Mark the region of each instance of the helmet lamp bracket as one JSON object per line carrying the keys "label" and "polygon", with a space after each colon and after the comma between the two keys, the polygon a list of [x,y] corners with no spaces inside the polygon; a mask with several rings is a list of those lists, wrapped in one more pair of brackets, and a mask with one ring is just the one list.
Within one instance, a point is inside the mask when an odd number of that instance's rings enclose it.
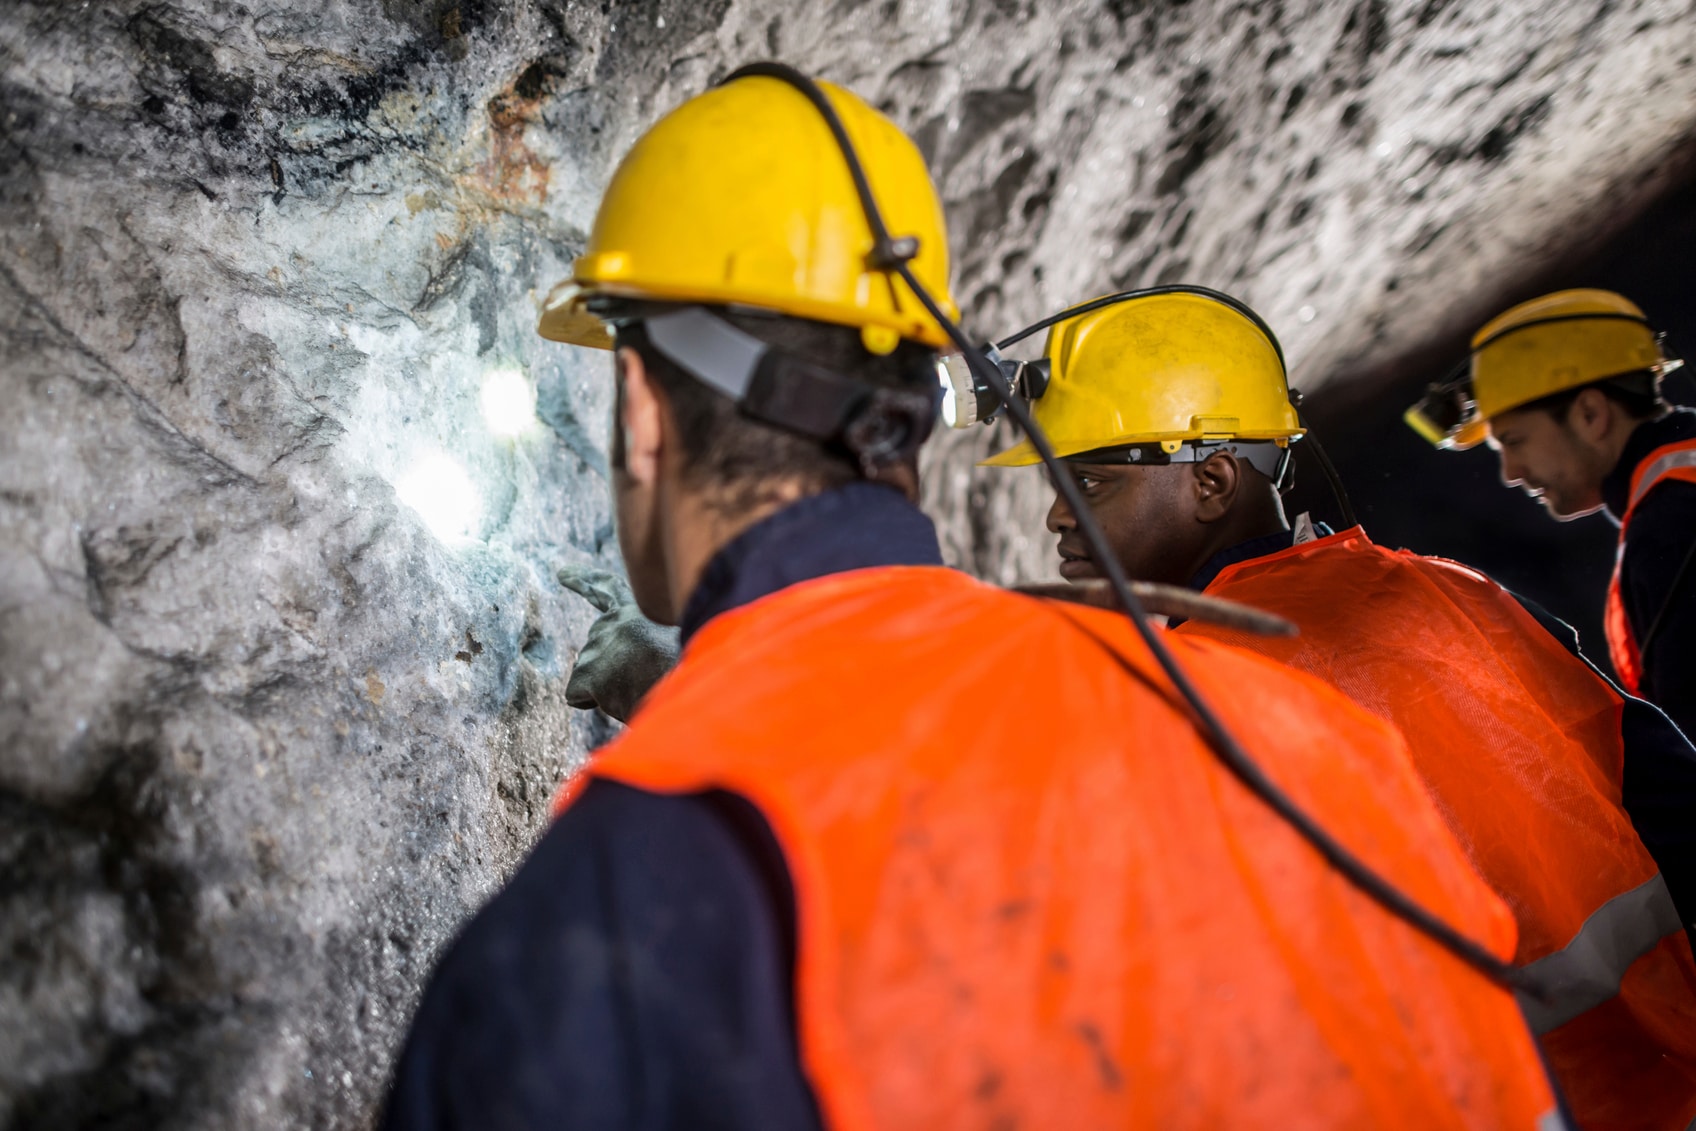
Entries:
{"label": "helmet lamp bracket", "polygon": [[[995,391],[977,377],[963,354],[952,354],[942,358],[943,420],[952,428],[967,428],[976,423],[990,423],[1002,412],[1003,405]],[[1003,358],[993,345],[986,343],[979,348],[984,356],[996,365],[1012,392],[1027,402],[1039,399],[1048,388],[1050,369],[1049,360],[1023,361]]]}
{"label": "helmet lamp bracket", "polygon": [[913,455],[928,435],[936,413],[936,395],[930,391],[876,386],[794,357],[747,333],[701,306],[686,306],[644,319],[648,339],[659,353],[713,389],[735,402],[746,416],[821,441],[840,440],[860,462],[863,472]]}
{"label": "helmet lamp bracket", "polygon": [[1685,363],[1682,358],[1670,352],[1667,348],[1665,342],[1667,336],[1665,331],[1655,332],[1654,338],[1657,349],[1662,357],[1651,369],[1657,377],[1663,377],[1667,374],[1684,367]]}
{"label": "helmet lamp bracket", "polygon": [[1469,418],[1474,410],[1468,361],[1463,363],[1443,379],[1428,386],[1421,399],[1404,412],[1404,419],[1416,431],[1433,444],[1445,446],[1451,442],[1451,438]]}
{"label": "helmet lamp bracket", "polygon": [[1281,343],[1271,328],[1253,308],[1234,296],[1212,288],[1191,284],[1170,284],[1114,293],[1065,309],[1029,325],[997,342],[998,349],[1005,349],[1030,336],[1054,325],[1104,308],[1139,299],[1169,295],[1192,295],[1218,302],[1250,321],[1272,346],[1277,356],[1280,369],[1288,370]]}

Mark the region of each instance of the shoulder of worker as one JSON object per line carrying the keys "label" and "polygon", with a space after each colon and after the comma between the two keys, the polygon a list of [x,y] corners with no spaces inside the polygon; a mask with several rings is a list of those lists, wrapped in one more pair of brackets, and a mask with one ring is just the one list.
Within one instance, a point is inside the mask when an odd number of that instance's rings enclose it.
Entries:
{"label": "shoulder of worker", "polygon": [[1514,590],[1502,587],[1507,594],[1551,636],[1555,639],[1571,654],[1582,659],[1594,669],[1594,665],[1582,651],[1580,635],[1575,627],[1551,613],[1536,601]]}
{"label": "shoulder of worker", "polygon": [[[891,709],[909,699],[934,705],[958,696],[980,701],[1025,671],[1024,691],[1049,697],[1142,695],[1165,701],[1144,678],[1125,682],[1121,669],[1127,666],[1146,677],[1157,665],[1124,612],[1001,589],[944,567],[899,567],[838,574],[786,589],[709,625],[686,651],[676,677],[658,687],[621,740],[609,748],[610,762],[622,760],[634,745],[690,763],[696,760],[669,740],[675,726],[686,725],[693,734],[721,719],[733,721],[757,702],[791,703],[799,690],[858,688],[862,701],[875,699]],[[1230,684],[1223,670],[1250,686],[1277,686],[1310,678],[1241,648],[1159,630],[1170,647],[1205,662],[1191,677],[1245,695],[1247,686]]]}
{"label": "shoulder of worker", "polygon": [[[1679,408],[1656,420],[1643,421],[1629,436],[1614,468],[1603,480],[1601,489],[1608,513],[1617,523],[1629,508],[1630,496],[1639,472],[1663,449],[1670,445],[1683,444],[1696,439],[1696,410]],[[1639,503],[1632,515],[1633,527],[1650,497],[1681,481],[1662,478]]]}
{"label": "shoulder of worker", "polygon": [[1665,572],[1670,580],[1696,535],[1696,482],[1679,479],[1662,479],[1647,492],[1632,513],[1624,538],[1626,570],[1633,571]]}
{"label": "shoulder of worker", "polygon": [[[1582,651],[1579,631],[1572,625],[1551,613],[1538,602],[1503,584],[1477,566],[1447,558],[1403,550],[1398,552],[1398,560],[1415,568],[1440,572],[1450,584],[1472,592],[1480,601],[1467,607],[1470,615],[1476,618],[1487,615],[1489,609],[1494,608],[1506,614],[1516,605],[1546,634],[1557,642],[1565,651],[1591,669],[1600,679],[1607,680]],[[1513,618],[1497,617],[1491,622],[1503,628],[1516,629]]]}
{"label": "shoulder of worker", "polygon": [[799,1066],[793,1030],[793,897],[775,840],[751,806],[725,794],[664,796],[597,780],[552,824],[513,878],[452,943],[425,993],[395,1077],[386,1124],[392,1131],[433,1131],[490,1126],[490,1112],[503,1112],[502,1127],[629,1127],[657,1104],[679,1110],[714,1111],[720,1127],[818,1126],[814,1102]]}
{"label": "shoulder of worker", "polygon": [[[1203,742],[1188,714],[1173,702],[1158,663],[1124,613],[1008,592],[942,568],[848,573],[789,589],[707,626],[687,650],[677,673],[656,688],[624,734],[597,758],[595,773],[647,788],[680,792],[731,783],[757,792],[807,790],[832,775],[845,759],[861,765],[903,761],[915,746],[930,750],[989,714],[999,719],[998,734],[1041,730],[1045,745],[1083,749],[1124,737],[1131,719],[1137,741]],[[1158,630],[1186,675],[1231,726],[1255,733],[1285,761],[1319,750],[1350,766],[1400,766],[1407,754],[1395,729],[1319,679],[1232,644]],[[788,729],[811,733],[828,717],[828,754],[797,761]],[[1080,764],[1068,762],[1055,773],[1076,772]]]}
{"label": "shoulder of worker", "polygon": [[[1322,571],[1341,580],[1334,570],[1353,568],[1362,572],[1354,580],[1375,585],[1374,597],[1381,601],[1394,598],[1416,601],[1439,599],[1442,592],[1470,594],[1476,600],[1467,606],[1470,617],[1488,616],[1493,607],[1506,613],[1515,603],[1570,653],[1579,654],[1578,634],[1574,628],[1523,595],[1508,588],[1480,568],[1464,562],[1405,549],[1394,550],[1372,544],[1358,528],[1338,532],[1346,537],[1334,539],[1328,530],[1319,542],[1311,544],[1301,555],[1281,558],[1272,569],[1294,575]],[[1443,588],[1434,590],[1427,585],[1388,587],[1383,582],[1385,562],[1421,575],[1440,577]],[[1498,616],[1494,621],[1507,629],[1516,627]],[[1347,605],[1334,605],[1335,610],[1346,612]]]}

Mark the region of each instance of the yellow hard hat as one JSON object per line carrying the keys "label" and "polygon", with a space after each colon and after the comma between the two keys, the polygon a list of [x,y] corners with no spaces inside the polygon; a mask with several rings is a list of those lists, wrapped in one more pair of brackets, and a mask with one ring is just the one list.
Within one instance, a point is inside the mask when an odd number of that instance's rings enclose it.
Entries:
{"label": "yellow hard hat", "polygon": [[[1226,296],[1179,288],[1161,290],[1107,304],[1052,325],[1044,349],[1050,368],[1048,387],[1033,403],[1033,414],[1060,457],[1138,443],[1158,443],[1169,454],[1191,441],[1273,441],[1283,446],[1304,432],[1290,398],[1280,349],[1258,318]],[[1041,461],[1033,445],[1026,440],[982,462],[984,466],[1027,466]]]}
{"label": "yellow hard hat", "polygon": [[1666,358],[1642,311],[1622,295],[1599,289],[1572,289],[1543,296],[1513,307],[1488,323],[1472,337],[1469,372],[1429,390],[1426,398],[1403,414],[1410,426],[1443,448],[1466,449],[1486,438],[1489,418],[1560,392],[1638,372],[1664,373],[1680,363]]}
{"label": "yellow hard hat", "polygon": [[[602,199],[585,252],[574,264],[573,276],[548,295],[538,333],[556,341],[607,348],[612,337],[586,305],[596,295],[669,302],[751,305],[800,318],[860,328],[868,351],[885,355],[903,338],[945,349],[950,339],[901,279],[869,262],[875,240],[844,154],[822,114],[799,89],[774,77],[739,76],[678,106],[644,134],[619,165]],[[918,250],[909,267],[951,318],[957,313],[948,293],[948,246],[941,204],[918,149],[890,120],[841,87],[820,83],[865,171],[866,180],[891,236],[917,238]]]}

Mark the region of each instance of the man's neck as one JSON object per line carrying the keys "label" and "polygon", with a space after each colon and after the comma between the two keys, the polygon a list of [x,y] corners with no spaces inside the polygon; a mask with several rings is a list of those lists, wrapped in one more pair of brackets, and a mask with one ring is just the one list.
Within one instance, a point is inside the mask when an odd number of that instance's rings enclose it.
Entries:
{"label": "man's neck", "polygon": [[1613,427],[1601,442],[1603,453],[1600,462],[1607,470],[1603,472],[1604,476],[1617,467],[1631,444],[1632,437],[1641,426],[1653,421],[1633,419],[1619,414]]}
{"label": "man's neck", "polygon": [[1206,539],[1184,575],[1173,580],[1174,584],[1196,586],[1198,578],[1204,586],[1234,550],[1256,541],[1270,539],[1274,536],[1288,536],[1290,527],[1283,510],[1282,501],[1267,483],[1263,492],[1253,492],[1239,496],[1231,510],[1224,518],[1209,527],[1210,536]]}
{"label": "man's neck", "polygon": [[1244,543],[1289,531],[1290,527],[1279,502],[1275,498],[1269,506],[1240,507],[1218,525],[1190,569],[1190,576],[1201,569],[1218,555]]}
{"label": "man's neck", "polygon": [[735,511],[727,511],[718,500],[694,491],[683,495],[666,511],[670,517],[666,530],[668,581],[673,608],[681,611],[696,588],[707,565],[723,548],[753,526],[812,493],[798,483],[782,483],[763,495],[758,503]]}
{"label": "man's neck", "polygon": [[943,563],[931,520],[900,492],[884,485],[861,481],[805,497],[755,523],[723,546],[701,570],[699,582],[681,611],[678,622],[685,642],[710,618],[791,585],[843,571],[899,565],[939,566]]}

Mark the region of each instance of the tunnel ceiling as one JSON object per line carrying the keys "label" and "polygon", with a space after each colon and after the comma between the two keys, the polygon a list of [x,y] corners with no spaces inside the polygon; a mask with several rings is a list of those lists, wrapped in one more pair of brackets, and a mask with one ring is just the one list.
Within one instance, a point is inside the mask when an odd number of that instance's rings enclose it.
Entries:
{"label": "tunnel ceiling", "polygon": [[[1687,2],[1018,2],[681,0],[636,4],[477,0],[251,3],[193,0],[85,5],[13,0],[0,13],[0,795],[0,1126],[365,1127],[435,951],[510,868],[542,824],[551,787],[605,730],[562,704],[560,688],[594,612],[553,581],[559,566],[618,566],[605,490],[605,359],[542,343],[531,333],[539,296],[569,269],[615,159],[652,117],[746,60],[774,55],[854,88],[901,120],[923,146],[949,206],[959,298],[985,334],[1108,289],[1182,279],[1238,291],[1281,330],[1301,383],[1373,382],[1423,342],[1460,332],[1523,280],[1588,250],[1685,173],[1696,123],[1696,18]],[[974,473],[971,459],[1006,439],[981,430],[933,446],[926,491],[952,559],[992,578],[1045,572],[1039,477]]]}

